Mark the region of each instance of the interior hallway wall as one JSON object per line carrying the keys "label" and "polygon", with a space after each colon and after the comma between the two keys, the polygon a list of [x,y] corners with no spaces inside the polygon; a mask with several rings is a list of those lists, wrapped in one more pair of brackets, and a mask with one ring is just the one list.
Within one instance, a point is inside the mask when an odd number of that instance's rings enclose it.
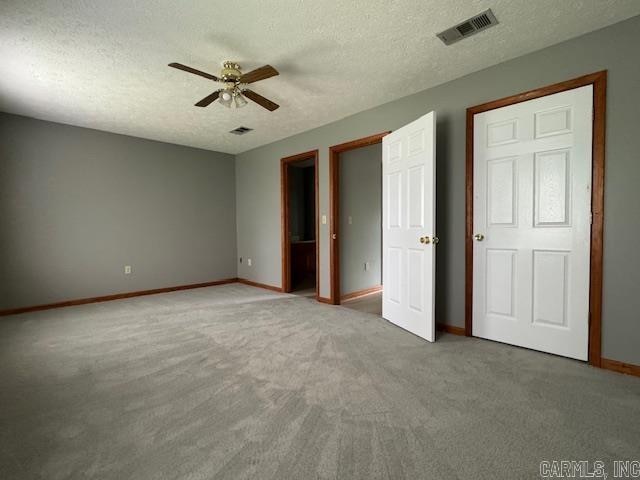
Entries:
{"label": "interior hallway wall", "polygon": [[[380,143],[340,153],[340,175],[339,195],[340,201],[340,286],[342,295],[381,285],[382,279],[382,145]],[[365,270],[365,263],[369,265]]]}
{"label": "interior hallway wall", "polygon": [[[205,282],[236,277],[235,156],[0,113],[0,310],[119,293]],[[132,266],[132,274],[124,275],[124,265]]]}
{"label": "interior hallway wall", "polygon": [[[240,265],[239,276],[271,285],[281,285],[280,222],[280,158],[319,148],[320,214],[327,216],[327,224],[320,224],[320,295],[329,297],[329,229],[328,150],[330,146],[401,127],[431,110],[437,111],[437,234],[441,241],[437,248],[436,297],[436,317],[439,322],[461,327],[464,323],[465,165],[465,112],[467,107],[605,69],[609,70],[606,143],[603,338],[603,356],[621,361],[640,364],[640,296],[637,291],[640,280],[640,256],[634,254],[640,231],[640,159],[640,124],[638,117],[640,102],[640,64],[637,60],[637,46],[640,42],[640,16],[506,62],[332,123],[238,155],[236,165],[239,254],[254,258],[254,266]],[[453,59],[458,48],[464,48],[464,41],[449,47]]]}

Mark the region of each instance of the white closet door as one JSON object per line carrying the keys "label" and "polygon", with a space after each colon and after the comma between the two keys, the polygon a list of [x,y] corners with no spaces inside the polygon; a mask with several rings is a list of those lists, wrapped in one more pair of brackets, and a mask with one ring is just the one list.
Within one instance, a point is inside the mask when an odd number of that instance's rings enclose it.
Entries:
{"label": "white closet door", "polygon": [[593,86],[587,86],[478,114],[474,118],[474,170],[473,335],[480,337],[583,360],[588,358],[590,239],[592,164],[592,120]]}

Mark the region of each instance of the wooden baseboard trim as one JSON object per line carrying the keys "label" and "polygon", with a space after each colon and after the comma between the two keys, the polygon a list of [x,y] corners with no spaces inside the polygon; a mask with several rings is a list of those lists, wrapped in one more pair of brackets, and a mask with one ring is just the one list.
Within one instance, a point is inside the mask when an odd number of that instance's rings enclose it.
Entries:
{"label": "wooden baseboard trim", "polygon": [[438,323],[437,326],[437,330],[452,334],[461,336],[465,336],[465,328],[463,327],[459,327],[446,324]]}
{"label": "wooden baseboard trim", "polygon": [[352,292],[341,296],[341,301],[346,301],[374,294],[382,291],[382,285],[378,285],[373,287],[372,287]]}
{"label": "wooden baseboard trim", "polygon": [[250,286],[261,288],[269,290],[278,292],[282,292],[283,291],[281,287],[278,287],[270,285],[252,281],[247,279],[242,278],[238,278],[236,282],[241,283]]}
{"label": "wooden baseboard trim", "polygon": [[318,296],[316,298],[318,302],[328,304],[332,304],[332,300],[330,298]]}
{"label": "wooden baseboard trim", "polygon": [[609,359],[601,358],[601,368],[614,371],[621,373],[635,376],[640,377],[640,365],[637,365]]}
{"label": "wooden baseboard trim", "polygon": [[64,301],[48,304],[0,310],[0,316],[4,316],[58,308],[110,301],[142,296],[158,294],[190,289],[200,288],[233,283],[238,282],[238,278],[230,278],[215,281],[154,289],[130,292],[94,297]]}

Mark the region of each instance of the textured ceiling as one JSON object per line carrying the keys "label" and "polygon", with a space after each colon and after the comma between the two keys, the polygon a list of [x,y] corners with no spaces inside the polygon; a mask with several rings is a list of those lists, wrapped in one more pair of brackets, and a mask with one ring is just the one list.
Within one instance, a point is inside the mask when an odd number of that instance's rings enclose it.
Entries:
{"label": "textured ceiling", "polygon": [[[2,63],[0,78],[0,110],[53,121],[235,154],[298,133],[521,55],[640,14],[640,0],[340,0],[245,0],[239,1],[195,0],[187,1],[165,0],[3,0],[0,4],[0,52]],[[255,84],[255,90],[282,105],[273,114],[252,103],[240,110],[229,110],[216,103],[207,108],[195,108],[193,104],[217,88],[212,81],[166,67],[169,62],[180,62],[215,74],[226,59],[238,61],[246,71],[267,63],[276,67],[282,75]],[[434,34],[488,8],[492,8],[500,25],[446,48]],[[242,124],[256,130],[240,137],[226,133]]]}

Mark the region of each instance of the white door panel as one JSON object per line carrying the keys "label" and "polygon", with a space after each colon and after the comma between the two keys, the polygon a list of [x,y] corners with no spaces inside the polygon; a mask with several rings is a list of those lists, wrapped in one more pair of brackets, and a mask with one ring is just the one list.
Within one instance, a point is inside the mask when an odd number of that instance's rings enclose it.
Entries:
{"label": "white door panel", "polygon": [[474,115],[474,234],[484,235],[483,240],[474,241],[473,316],[473,335],[583,360],[588,358],[591,175],[592,167],[592,86],[587,86]]}
{"label": "white door panel", "polygon": [[[435,114],[432,112],[384,137],[383,146],[383,317],[395,324],[430,341],[435,341],[434,301],[435,255],[432,239],[435,232]],[[429,237],[430,243],[420,243],[420,237]]]}

